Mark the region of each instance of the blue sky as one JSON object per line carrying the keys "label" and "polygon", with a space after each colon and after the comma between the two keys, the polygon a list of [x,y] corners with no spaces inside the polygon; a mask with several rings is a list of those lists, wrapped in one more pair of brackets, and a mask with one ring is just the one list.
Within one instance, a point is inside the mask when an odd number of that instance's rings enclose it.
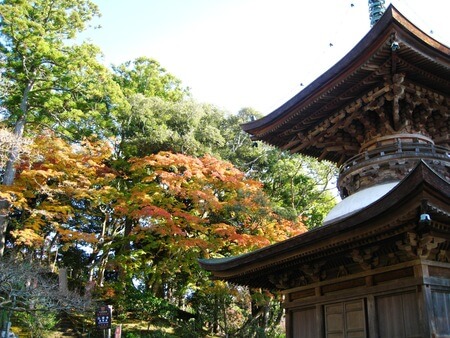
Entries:
{"label": "blue sky", "polygon": [[[81,36],[99,46],[103,52],[105,65],[117,64],[143,56],[153,58],[190,88],[195,100],[213,104],[233,113],[244,107],[252,107],[266,115],[289,99],[340,59],[367,33],[370,27],[367,0],[165,0],[93,0],[99,7],[102,17],[93,23],[101,25],[100,29],[90,29]],[[392,2],[399,10],[424,31],[443,43],[450,45],[450,0],[387,0],[386,5]]]}

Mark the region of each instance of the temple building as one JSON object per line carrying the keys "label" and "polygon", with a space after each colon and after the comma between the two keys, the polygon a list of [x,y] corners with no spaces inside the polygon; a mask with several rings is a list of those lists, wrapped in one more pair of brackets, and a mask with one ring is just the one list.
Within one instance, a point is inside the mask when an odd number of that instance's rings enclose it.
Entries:
{"label": "temple building", "polygon": [[340,169],[337,187],[342,199],[326,217],[322,226],[282,242],[236,257],[200,261],[201,266],[212,273],[213,277],[233,283],[283,292],[287,337],[315,338],[320,337],[450,337],[450,52],[450,48],[440,43],[419,29],[391,5],[363,39],[339,62],[291,99],[267,116],[244,125],[243,129],[254,138],[284,150],[334,162]]}

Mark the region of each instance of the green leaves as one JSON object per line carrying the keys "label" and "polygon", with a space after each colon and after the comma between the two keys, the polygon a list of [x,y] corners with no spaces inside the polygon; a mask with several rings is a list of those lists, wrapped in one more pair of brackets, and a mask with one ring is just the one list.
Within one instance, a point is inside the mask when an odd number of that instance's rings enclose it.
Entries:
{"label": "green leaves", "polygon": [[335,205],[336,199],[332,191],[334,185],[334,181],[337,176],[337,169],[333,164],[325,162],[318,163],[316,160],[296,154],[288,154],[273,148],[267,150],[264,155],[253,166],[255,176],[263,182],[266,192],[277,206],[276,211],[288,219],[302,219],[310,229],[322,225],[322,220],[331,208]]}
{"label": "green leaves", "polygon": [[128,98],[136,94],[141,94],[147,97],[158,97],[168,102],[176,102],[180,101],[188,96],[189,92],[188,88],[182,88],[181,81],[166,71],[156,60],[145,57],[140,57],[133,61],[129,61],[117,66],[113,67],[115,75],[115,80],[121,87]]}
{"label": "green leaves", "polygon": [[[240,311],[228,305],[237,299],[238,289],[229,295],[226,287],[214,290],[205,271],[196,263],[198,258],[231,256],[277,242],[305,231],[304,221],[310,227],[318,226],[333,201],[327,189],[334,171],[296,155],[292,156],[251,140],[240,125],[260,116],[254,109],[246,108],[232,116],[210,104],[200,104],[191,99],[188,89],[154,59],[143,57],[114,67],[112,72],[98,62],[101,50],[89,43],[74,44],[72,40],[99,11],[90,0],[2,0],[0,4],[0,100],[7,125],[16,127],[16,135],[24,133],[34,137],[33,152],[25,152],[17,166],[16,180],[11,186],[1,186],[0,198],[10,206],[11,214],[7,237],[11,247],[34,255],[43,262],[55,262],[72,266],[79,275],[80,280],[95,279],[101,284],[104,269],[111,265],[119,272],[120,280],[104,288],[103,295],[119,301],[120,295],[128,293],[143,308],[166,307],[169,301],[185,302],[187,294],[208,298],[202,291],[214,293],[234,314]],[[9,146],[1,152],[7,159],[13,147]]]}
{"label": "green leaves", "polygon": [[0,32],[3,43],[0,89],[0,99],[8,114],[9,123],[13,125],[20,119],[38,129],[51,128],[73,138],[79,138],[97,133],[110,134],[113,124],[114,114],[114,110],[127,109],[127,105],[117,85],[113,82],[111,73],[95,59],[101,54],[98,48],[90,44],[84,43],[80,45],[71,44],[69,40],[85,27],[85,23],[98,14],[97,7],[89,0],[58,0],[22,1],[4,0],[0,6],[1,17]]}
{"label": "green leaves", "polygon": [[98,8],[94,3],[88,0],[62,0],[58,1],[44,0],[29,1],[23,0],[3,0],[0,8],[2,17],[3,25],[15,31],[15,37],[23,36],[24,38],[33,36],[37,40],[39,36],[43,36],[47,35],[51,38],[58,40],[73,39],[76,33],[82,31],[85,27],[86,22],[90,21],[93,17],[99,15]]}
{"label": "green leaves", "polygon": [[169,151],[186,154],[200,156],[206,153],[217,153],[217,146],[224,145],[225,141],[221,133],[219,124],[213,124],[209,122],[224,119],[222,114],[209,105],[198,104],[193,101],[167,102],[158,97],[146,97],[141,94],[137,94],[128,98],[132,109],[121,115],[120,120],[121,135],[120,152],[123,157],[128,158],[134,156],[143,156],[157,153],[161,151]]}

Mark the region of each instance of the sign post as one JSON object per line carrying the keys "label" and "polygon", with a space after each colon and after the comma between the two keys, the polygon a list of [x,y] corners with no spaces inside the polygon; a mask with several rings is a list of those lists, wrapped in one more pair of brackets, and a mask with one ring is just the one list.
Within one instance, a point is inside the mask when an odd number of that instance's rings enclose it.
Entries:
{"label": "sign post", "polygon": [[100,306],[96,311],[95,317],[96,327],[101,330],[104,330],[104,333],[108,332],[108,338],[110,337],[110,333],[112,318],[112,314],[111,307],[109,306]]}

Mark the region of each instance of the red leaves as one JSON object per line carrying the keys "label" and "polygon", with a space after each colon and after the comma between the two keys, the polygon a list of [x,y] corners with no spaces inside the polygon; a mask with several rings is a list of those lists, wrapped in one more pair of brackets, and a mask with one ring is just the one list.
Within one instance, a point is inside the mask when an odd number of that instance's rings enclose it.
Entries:
{"label": "red leaves", "polygon": [[153,218],[158,219],[162,218],[163,219],[167,222],[171,222],[171,214],[164,209],[153,205],[147,205],[149,206],[145,206],[131,214],[132,217],[137,219],[144,218]]}
{"label": "red leaves", "polygon": [[141,255],[143,267],[152,262],[151,268],[169,274],[174,272],[167,267],[175,267],[187,271],[196,265],[196,258],[239,254],[286,238],[305,230],[300,222],[294,223],[279,217],[272,209],[262,190],[261,183],[246,178],[244,174],[228,163],[207,155],[200,158],[166,152],[131,160],[129,170],[123,167],[121,172],[116,172],[105,164],[108,158],[103,145],[88,142],[81,147],[73,147],[55,138],[47,139],[36,139],[36,160],[23,164],[15,185],[0,193],[12,199],[16,208],[23,210],[22,228],[14,232],[17,244],[22,246],[45,245],[45,236],[50,233],[57,234],[59,239],[66,244],[81,242],[94,248],[105,247],[123,236],[133,249],[129,251],[127,261],[134,255]]}
{"label": "red leaves", "polygon": [[223,238],[224,241],[230,242],[242,247],[243,248],[258,248],[269,245],[270,243],[269,239],[263,236],[254,234],[239,233],[237,228],[233,226],[223,223],[213,225],[213,229],[214,233]]}
{"label": "red leaves", "polygon": [[1,186],[2,196],[8,196],[14,208],[21,213],[20,227],[13,232],[17,245],[36,246],[46,245],[45,237],[58,232],[60,240],[73,243],[78,242],[93,243],[97,241],[95,234],[82,231],[78,226],[81,222],[75,220],[78,206],[95,206],[108,201],[114,189],[109,185],[115,177],[113,170],[105,165],[104,160],[110,156],[110,152],[105,144],[85,141],[82,146],[69,144],[58,138],[51,135],[41,135],[35,139],[29,156],[23,159],[19,166],[16,179],[12,186]]}
{"label": "red leaves", "polygon": [[268,245],[272,242],[284,239],[297,232],[294,223],[282,219],[273,212],[261,189],[261,183],[245,178],[244,174],[230,164],[207,155],[199,158],[165,152],[140,159],[133,159],[131,169],[134,180],[139,182],[132,190],[133,201],[129,207],[134,210],[131,214],[133,218],[148,218],[146,222],[153,223],[151,231],[165,237],[166,245],[174,249],[182,246],[186,248],[196,247],[199,241],[209,243],[208,248],[222,252],[224,247],[233,254]]}

